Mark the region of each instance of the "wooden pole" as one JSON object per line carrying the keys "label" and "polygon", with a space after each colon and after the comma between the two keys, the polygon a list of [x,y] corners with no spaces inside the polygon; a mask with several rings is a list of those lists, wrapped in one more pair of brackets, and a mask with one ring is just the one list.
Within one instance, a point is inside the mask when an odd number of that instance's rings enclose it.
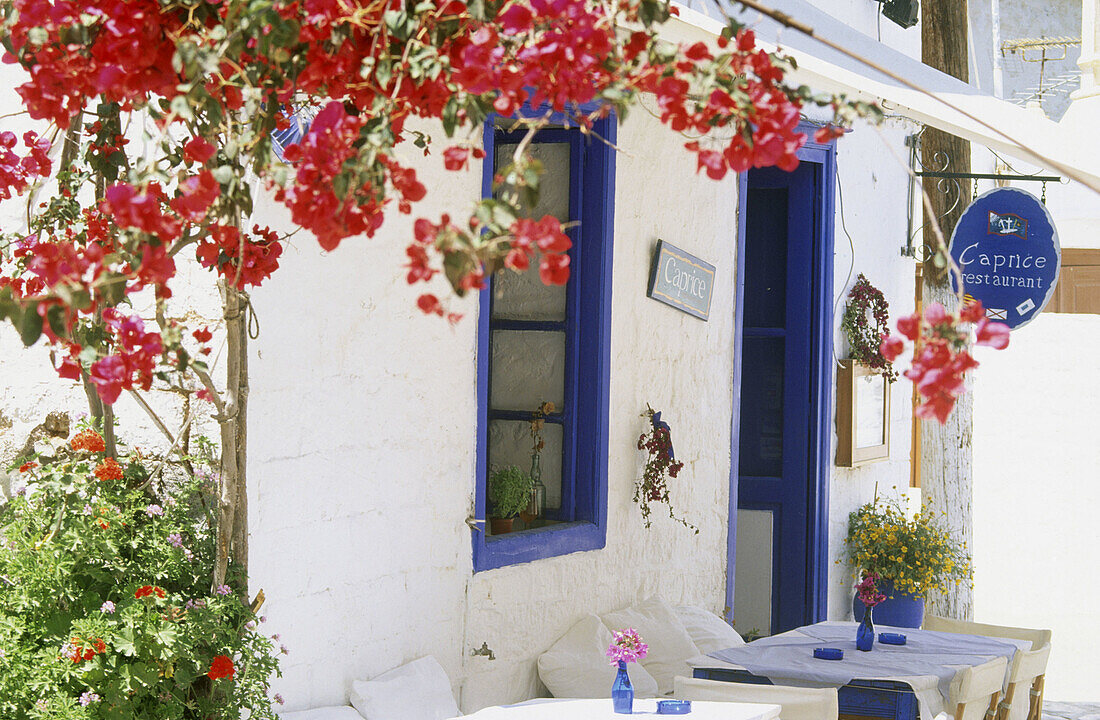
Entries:
{"label": "wooden pole", "polygon": [[[972,548],[972,448],[973,412],[972,387],[969,381],[966,393],[960,397],[946,423],[922,422],[920,442],[920,472],[922,496],[937,521],[946,525],[955,540]],[[922,0],[922,62],[968,83],[968,10],[966,0]],[[970,142],[926,125],[921,138],[922,163],[926,169],[966,173],[971,171]],[[952,310],[957,303],[942,256],[937,262],[937,254],[943,252],[930,219],[926,213],[924,235],[925,251],[923,301],[926,306],[937,301]],[[942,181],[924,177],[924,188],[930,197],[944,238],[947,242],[961,214],[971,200],[968,180]],[[930,612],[962,620],[972,619],[972,592],[967,582],[940,593],[932,593],[928,599]]]}

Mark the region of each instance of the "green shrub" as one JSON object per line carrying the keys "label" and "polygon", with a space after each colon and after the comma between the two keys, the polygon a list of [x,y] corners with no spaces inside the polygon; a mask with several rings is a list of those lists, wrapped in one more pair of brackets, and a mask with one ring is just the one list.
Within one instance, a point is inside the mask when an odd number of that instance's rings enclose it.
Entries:
{"label": "green shrub", "polygon": [[[46,719],[57,720],[226,720],[275,718],[268,695],[270,677],[278,670],[271,640],[258,632],[259,620],[241,597],[226,586],[212,589],[215,499],[213,475],[199,457],[187,465],[192,473],[135,452],[105,459],[101,437],[87,429],[50,459],[42,457],[13,470],[13,496],[0,506],[0,716],[6,720]],[[160,479],[171,468],[170,481]]]}
{"label": "green shrub", "polygon": [[488,486],[488,496],[494,516],[502,518],[514,517],[527,508],[530,500],[530,491],[534,483],[530,476],[515,466],[509,466],[494,471],[489,477]]}

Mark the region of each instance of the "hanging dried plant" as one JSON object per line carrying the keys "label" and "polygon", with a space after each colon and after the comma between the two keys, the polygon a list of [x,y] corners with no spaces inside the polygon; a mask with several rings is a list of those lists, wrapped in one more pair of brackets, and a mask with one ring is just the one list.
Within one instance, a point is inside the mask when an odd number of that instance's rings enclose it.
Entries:
{"label": "hanging dried plant", "polygon": [[674,514],[669,494],[668,479],[675,478],[683,467],[683,463],[675,459],[671,438],[669,425],[660,419],[661,413],[653,410],[647,403],[647,410],[641,416],[650,418],[651,432],[640,434],[637,446],[639,450],[646,450],[648,454],[643,470],[642,478],[635,483],[634,502],[639,503],[646,528],[651,527],[651,503],[658,502],[668,505],[669,517],[698,534],[699,530],[692,524]]}

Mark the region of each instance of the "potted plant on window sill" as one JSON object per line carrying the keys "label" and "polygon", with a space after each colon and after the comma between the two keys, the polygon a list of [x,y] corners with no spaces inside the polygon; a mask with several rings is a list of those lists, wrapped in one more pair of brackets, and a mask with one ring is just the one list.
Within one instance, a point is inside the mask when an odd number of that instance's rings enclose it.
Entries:
{"label": "potted plant on window sill", "polygon": [[516,516],[528,507],[531,497],[533,482],[530,476],[515,466],[508,466],[491,472],[488,481],[487,494],[492,507],[490,522],[492,536],[510,533]]}

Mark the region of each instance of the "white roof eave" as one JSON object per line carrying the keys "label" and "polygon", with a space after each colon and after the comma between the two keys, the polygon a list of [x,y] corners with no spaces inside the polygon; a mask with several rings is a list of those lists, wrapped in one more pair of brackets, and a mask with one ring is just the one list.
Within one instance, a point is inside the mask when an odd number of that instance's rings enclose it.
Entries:
{"label": "white roof eave", "polygon": [[[913,89],[804,35],[787,28],[781,32],[783,52],[794,58],[798,66],[791,79],[814,89],[881,103],[887,112],[901,114],[912,119],[1084,183],[1100,193],[1100,147],[1042,115],[981,92],[975,88],[861,34],[858,42],[845,45],[926,91]],[[840,33],[837,20],[800,0],[771,0],[771,5],[812,26],[822,37],[830,37],[829,29]],[[720,32],[724,23],[678,2],[680,20],[713,33]],[[764,19],[752,24],[762,47],[774,51],[781,30],[774,22]],[[845,38],[858,33],[843,25]]]}

